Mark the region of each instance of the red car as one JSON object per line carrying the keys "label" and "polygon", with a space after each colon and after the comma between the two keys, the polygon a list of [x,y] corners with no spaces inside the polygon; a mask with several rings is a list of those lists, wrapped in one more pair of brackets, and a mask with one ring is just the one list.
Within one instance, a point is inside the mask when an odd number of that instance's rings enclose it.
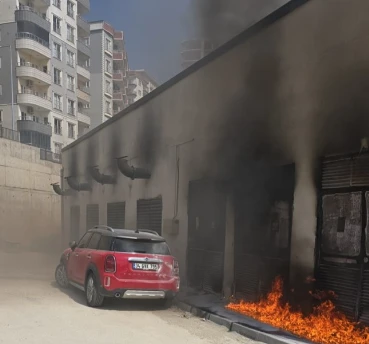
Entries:
{"label": "red car", "polygon": [[180,283],[178,262],[171,254],[165,239],[153,231],[145,230],[114,229],[106,226],[98,226],[86,232],[78,243],[72,242],[69,249],[65,250],[61,257],[60,262],[55,272],[56,281],[60,287],[65,288],[71,285],[85,292],[87,305],[91,307],[101,307],[106,297],[111,297],[127,299],[160,299],[168,306],[179,290]]}

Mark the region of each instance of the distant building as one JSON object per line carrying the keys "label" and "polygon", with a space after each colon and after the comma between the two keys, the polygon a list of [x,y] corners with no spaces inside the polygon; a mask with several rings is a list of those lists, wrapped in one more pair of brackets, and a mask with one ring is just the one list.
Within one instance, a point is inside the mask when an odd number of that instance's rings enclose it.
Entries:
{"label": "distant building", "polygon": [[77,112],[77,105],[81,98],[85,107],[89,108],[90,97],[86,88],[79,89],[79,85],[83,82],[84,87],[88,87],[90,75],[88,71],[77,66],[77,61],[88,65],[90,50],[84,43],[89,36],[89,25],[81,16],[87,13],[90,8],[90,0],[53,0],[45,1],[5,0],[0,2],[0,112],[3,127],[12,129],[20,132],[20,141],[27,144],[60,153],[62,148],[73,141],[89,127],[90,121],[88,116],[79,116]]}
{"label": "distant building", "polygon": [[187,40],[181,43],[182,52],[181,50],[182,62],[182,68],[185,69],[204,57],[216,48],[214,44],[209,41],[202,39],[194,39],[190,40]]}
{"label": "distant building", "polygon": [[158,84],[149,76],[145,70],[130,70],[129,73],[129,81],[127,93],[128,99],[128,103],[131,104],[143,97],[158,87]]}
{"label": "distant building", "polygon": [[125,48],[124,35],[122,31],[117,31],[109,24],[103,21],[90,22],[90,30],[91,34],[90,38],[91,58],[91,108],[90,112],[91,122],[91,127],[93,128],[104,122],[129,105],[129,98],[127,94],[128,80],[128,60]]}

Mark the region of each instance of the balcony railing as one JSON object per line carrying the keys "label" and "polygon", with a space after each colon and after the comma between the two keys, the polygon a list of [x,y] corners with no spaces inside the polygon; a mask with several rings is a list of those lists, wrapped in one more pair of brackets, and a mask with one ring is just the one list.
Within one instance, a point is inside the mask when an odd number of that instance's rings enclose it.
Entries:
{"label": "balcony railing", "polygon": [[15,12],[15,21],[19,22],[20,21],[28,21],[33,23],[39,26],[45,30],[49,32],[50,32],[51,26],[50,22],[46,15],[35,10],[34,8],[20,4],[16,11]]}
{"label": "balcony railing", "polygon": [[78,61],[77,65],[82,68],[88,71],[90,71],[90,66],[89,66],[82,62]]}
{"label": "balcony railing", "polygon": [[55,153],[51,151],[44,149],[40,148],[40,160],[44,160],[57,163],[61,163],[61,157],[62,157],[60,153]]}
{"label": "balcony railing", "polygon": [[49,75],[51,74],[38,66],[30,62],[21,62],[16,66],[21,67],[29,67],[37,70],[47,75]]}
{"label": "balcony railing", "polygon": [[35,35],[31,33],[25,32],[19,32],[17,33],[16,34],[16,38],[19,39],[30,39],[37,42],[38,43],[50,49],[50,44],[44,40]]}
{"label": "balcony railing", "polygon": [[86,41],[81,40],[83,39],[78,39],[77,42],[77,49],[81,52],[87,56],[90,56],[91,50],[90,52],[90,48],[86,43]]}
{"label": "balcony railing", "polygon": [[82,17],[79,14],[77,17],[77,24],[81,29],[87,33],[91,32],[90,31],[90,26],[88,22]]}
{"label": "balcony railing", "polygon": [[2,138],[19,142],[20,140],[20,133],[17,131],[12,130],[7,128],[5,128],[0,125],[0,138]]}
{"label": "balcony railing", "polygon": [[78,89],[83,92],[89,95],[90,95],[90,88],[83,86],[78,86]]}
{"label": "balcony railing", "polygon": [[34,121],[32,117],[28,116],[24,117],[22,117],[22,119],[17,121],[18,131],[31,131],[40,133],[48,136],[52,136],[52,128],[50,124],[46,124],[39,122]]}
{"label": "balcony railing", "polygon": [[51,102],[51,98],[47,97],[49,96],[44,95],[40,95],[40,93],[31,89],[26,88],[22,88],[21,90],[22,91],[18,93],[21,94],[28,94],[33,95],[42,99],[44,99]]}

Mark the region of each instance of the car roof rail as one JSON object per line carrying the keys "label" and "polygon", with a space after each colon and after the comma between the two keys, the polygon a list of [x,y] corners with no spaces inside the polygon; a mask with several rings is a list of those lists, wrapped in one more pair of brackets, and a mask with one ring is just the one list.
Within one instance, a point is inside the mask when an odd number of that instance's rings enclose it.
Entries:
{"label": "car roof rail", "polygon": [[160,236],[158,232],[152,230],[142,229],[138,229],[134,232],[138,233],[141,232],[153,234],[157,236]]}
{"label": "car roof rail", "polygon": [[114,229],[111,227],[103,225],[98,225],[93,228],[98,229],[104,229],[114,233]]}

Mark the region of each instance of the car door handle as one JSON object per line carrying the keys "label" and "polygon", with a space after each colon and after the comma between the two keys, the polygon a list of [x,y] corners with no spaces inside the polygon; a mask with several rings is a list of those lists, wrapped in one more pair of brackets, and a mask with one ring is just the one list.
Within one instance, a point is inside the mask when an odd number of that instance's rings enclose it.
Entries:
{"label": "car door handle", "polygon": [[87,255],[87,258],[90,259],[91,259],[91,255]]}

